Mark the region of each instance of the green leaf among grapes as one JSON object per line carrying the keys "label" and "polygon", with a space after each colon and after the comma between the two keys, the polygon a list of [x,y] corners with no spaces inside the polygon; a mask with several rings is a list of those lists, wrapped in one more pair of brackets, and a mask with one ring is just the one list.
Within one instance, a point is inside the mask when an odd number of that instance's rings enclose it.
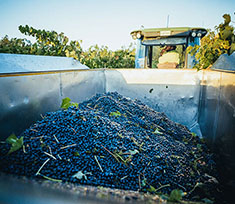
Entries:
{"label": "green leaf among grapes", "polygon": [[156,188],[151,185],[149,186],[151,187],[146,190],[151,193],[156,193]]}
{"label": "green leaf among grapes", "polygon": [[153,133],[156,134],[161,134],[159,135],[163,134],[163,133],[159,131],[159,127],[158,129],[157,127]]}
{"label": "green leaf among grapes", "polygon": [[67,97],[63,99],[62,100],[61,108],[63,109],[67,109],[72,106],[76,106],[74,107],[78,108],[78,103],[74,103],[72,102],[71,104],[71,99],[68,97]]}
{"label": "green leaf among grapes", "polygon": [[11,147],[8,153],[9,154],[18,150],[23,146],[23,135],[22,137],[18,139],[15,135],[16,134],[11,134],[6,140],[7,143],[12,145],[11,146]]}
{"label": "green leaf among grapes", "polygon": [[179,202],[185,194],[182,190],[174,189],[173,192],[172,190],[168,199],[169,201],[174,202]]}
{"label": "green leaf among grapes", "polygon": [[17,138],[15,134],[14,133],[10,135],[6,140],[6,141],[8,144],[12,144],[16,142],[18,138]]}
{"label": "green leaf among grapes", "polygon": [[62,100],[61,108],[66,109],[68,109],[71,105],[70,100],[71,102],[71,99],[67,97],[63,99]]}
{"label": "green leaf among grapes", "polygon": [[197,137],[196,133],[192,132],[191,134],[193,137]]}
{"label": "green leaf among grapes", "polygon": [[78,108],[78,103],[71,103],[71,106],[76,106],[74,107]]}
{"label": "green leaf among grapes", "polygon": [[117,117],[121,116],[121,113],[118,111],[114,112],[112,112],[108,115],[111,116]]}

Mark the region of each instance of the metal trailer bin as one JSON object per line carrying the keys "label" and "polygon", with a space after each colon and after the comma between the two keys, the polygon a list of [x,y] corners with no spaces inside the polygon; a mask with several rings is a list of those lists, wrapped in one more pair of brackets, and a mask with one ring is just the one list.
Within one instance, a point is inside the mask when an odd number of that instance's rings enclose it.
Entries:
{"label": "metal trailer bin", "polygon": [[[61,102],[64,97],[68,97],[77,102],[81,102],[98,93],[103,93],[116,91],[123,95],[134,99],[137,98],[157,111],[163,112],[172,120],[187,126],[189,130],[206,139],[211,148],[219,155],[218,164],[221,179],[231,192],[235,189],[235,89],[235,72],[231,70],[227,71],[223,68],[216,70],[203,70],[201,71],[184,69],[89,69],[82,67],[84,69],[77,69],[77,67],[65,65],[62,58],[56,63],[51,65],[53,61],[53,57],[17,56],[4,54],[0,54],[0,68],[8,67],[0,75],[0,140],[4,140],[13,132],[18,135],[31,124],[40,118],[40,114],[44,114],[49,111],[55,111],[59,109]],[[39,70],[35,69],[30,71],[30,66],[38,67],[36,66],[43,62],[44,63]],[[0,189],[7,185],[7,181],[4,179],[4,183],[0,182]],[[6,192],[6,187],[4,191],[0,190],[0,197]],[[45,69],[49,64],[54,70]],[[35,198],[27,194],[28,197],[31,201]],[[49,62],[45,63],[45,58]],[[55,195],[52,199],[56,199]]]}

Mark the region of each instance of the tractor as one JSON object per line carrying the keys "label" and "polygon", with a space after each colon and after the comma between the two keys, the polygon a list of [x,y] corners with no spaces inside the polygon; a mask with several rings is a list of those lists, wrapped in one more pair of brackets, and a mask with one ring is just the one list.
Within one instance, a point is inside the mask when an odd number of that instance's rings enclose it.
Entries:
{"label": "tractor", "polygon": [[157,28],[143,29],[132,31],[131,35],[134,40],[137,40],[137,44],[135,60],[135,68],[158,68],[162,69],[177,68],[193,68],[196,62],[195,57],[190,55],[186,50],[188,46],[200,45],[200,39],[207,34],[207,30],[203,28],[181,27],[173,27],[171,28]]}

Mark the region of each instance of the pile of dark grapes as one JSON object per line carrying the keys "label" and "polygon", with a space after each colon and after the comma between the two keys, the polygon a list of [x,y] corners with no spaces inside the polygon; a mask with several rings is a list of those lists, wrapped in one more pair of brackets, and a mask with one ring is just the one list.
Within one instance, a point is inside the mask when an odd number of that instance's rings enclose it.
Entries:
{"label": "pile of dark grapes", "polygon": [[157,112],[147,106],[138,100],[132,100],[121,95],[113,91],[112,93],[98,94],[90,99],[78,105],[78,108],[74,107],[70,107],[66,110],[62,109],[55,112],[50,112],[45,115],[42,120],[38,121],[29,128],[24,131],[19,137],[23,136],[24,144],[22,148],[10,154],[7,154],[11,145],[0,143],[0,171],[12,174],[23,175],[33,178],[43,178],[66,182],[71,182],[88,185],[99,186],[146,192],[146,191],[168,193],[175,189],[179,189],[190,194],[195,188],[196,184],[202,182],[210,175],[214,176],[215,163],[206,145],[200,138],[193,134],[184,126],[171,121],[162,113]]}

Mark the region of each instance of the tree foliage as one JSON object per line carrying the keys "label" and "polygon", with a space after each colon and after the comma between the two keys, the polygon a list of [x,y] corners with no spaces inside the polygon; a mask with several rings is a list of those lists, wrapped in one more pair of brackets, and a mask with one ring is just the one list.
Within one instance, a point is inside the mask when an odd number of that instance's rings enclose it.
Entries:
{"label": "tree foliage", "polygon": [[69,39],[63,34],[65,33],[58,33],[54,31],[48,31],[37,29],[35,29],[27,25],[25,26],[19,26],[20,33],[30,36],[34,37],[36,41],[37,42],[33,43],[29,40],[25,39],[20,39],[14,38],[10,39],[6,35],[0,42],[0,52],[4,53],[27,54],[41,55],[58,56],[63,56],[72,57],[78,60],[82,51],[82,49],[79,41],[69,41]]}
{"label": "tree foliage", "polygon": [[34,28],[27,25],[22,27],[22,25],[18,27],[22,34],[35,38],[35,42],[33,44],[30,40],[24,39],[14,38],[10,39],[6,36],[0,40],[0,53],[30,54],[38,55],[59,56],[63,56],[72,57],[77,60],[91,68],[134,68],[135,64],[134,62],[135,58],[135,50],[131,45],[127,48],[123,48],[119,50],[115,51],[109,50],[107,46],[98,47],[98,45],[92,46],[86,51],[83,50],[81,46],[82,41],[69,41],[68,37],[64,35],[64,32],[58,33],[55,31],[48,31]]}
{"label": "tree foliage", "polygon": [[88,51],[83,52],[81,56],[81,62],[89,67],[94,68],[134,68],[135,66],[135,50],[131,45],[127,48],[122,47],[122,49],[115,51],[113,51],[109,50],[107,46],[98,47],[98,45],[94,45],[96,46],[91,46],[88,50]]}
{"label": "tree foliage", "polygon": [[194,47],[190,46],[186,50],[193,56],[194,54],[197,61],[197,64],[193,67],[198,69],[205,69],[211,66],[218,59],[220,55],[225,54],[232,54],[232,53],[235,49],[235,42],[234,27],[230,25],[229,25],[231,21],[231,18],[229,14],[225,14],[223,15],[224,21],[224,23],[222,23],[218,26],[215,27],[216,31],[211,31],[209,30],[208,34],[204,37],[202,38],[200,46],[196,45]]}
{"label": "tree foliage", "polygon": [[9,39],[8,36],[6,36],[0,40],[0,53],[9,53],[26,54],[31,54],[31,42],[25,39],[21,39],[13,38]]}

